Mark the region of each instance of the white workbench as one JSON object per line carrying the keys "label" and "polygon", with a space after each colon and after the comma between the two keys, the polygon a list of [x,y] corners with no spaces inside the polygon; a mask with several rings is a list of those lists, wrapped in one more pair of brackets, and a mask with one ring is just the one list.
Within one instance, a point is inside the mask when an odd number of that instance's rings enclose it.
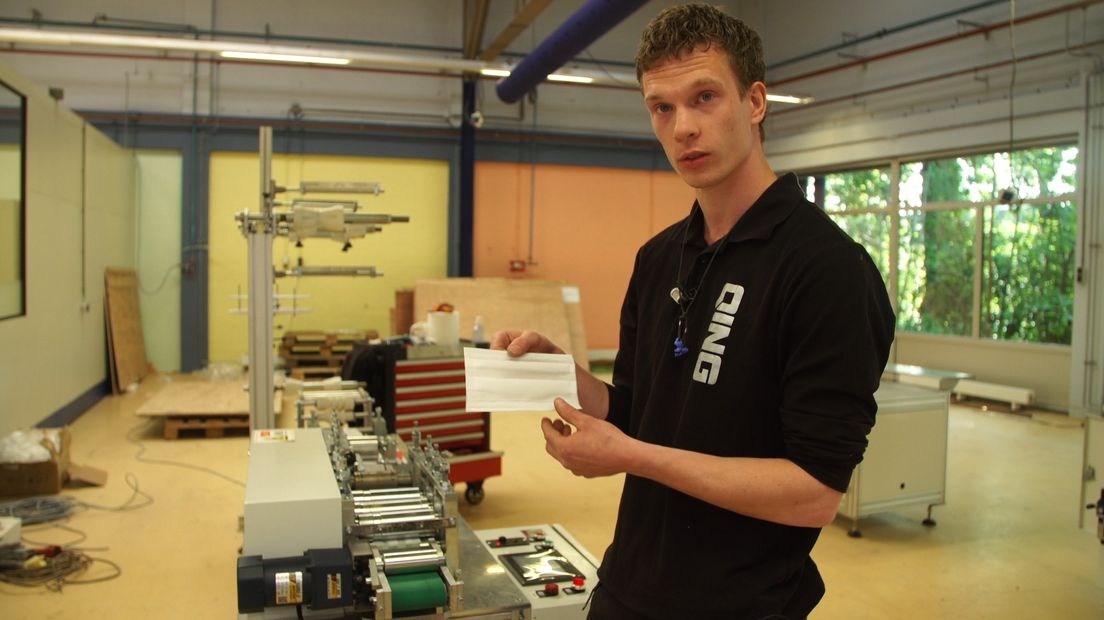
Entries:
{"label": "white workbench", "polygon": [[925,525],[935,525],[931,518],[931,506],[944,503],[946,480],[948,411],[948,393],[892,382],[883,382],[875,396],[878,406],[876,422],[869,436],[869,443],[863,460],[853,473],[849,487],[840,504],[838,513],[853,520],[849,535],[859,537],[858,520],[867,515],[915,505],[925,505],[929,508]]}

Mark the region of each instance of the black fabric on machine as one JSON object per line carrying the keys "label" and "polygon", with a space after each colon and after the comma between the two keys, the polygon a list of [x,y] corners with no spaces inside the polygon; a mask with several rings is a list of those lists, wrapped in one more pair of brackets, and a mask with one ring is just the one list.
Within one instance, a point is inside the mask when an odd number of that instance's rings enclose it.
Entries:
{"label": "black fabric on machine", "polygon": [[[396,428],[395,419],[395,396],[393,387],[395,383],[395,361],[405,359],[405,350],[402,344],[388,344],[357,344],[346,357],[342,367],[341,376],[342,380],[353,380],[365,383],[367,392],[375,399],[375,405],[381,408],[389,432],[394,433]],[[362,405],[357,405],[357,410],[362,411]]]}

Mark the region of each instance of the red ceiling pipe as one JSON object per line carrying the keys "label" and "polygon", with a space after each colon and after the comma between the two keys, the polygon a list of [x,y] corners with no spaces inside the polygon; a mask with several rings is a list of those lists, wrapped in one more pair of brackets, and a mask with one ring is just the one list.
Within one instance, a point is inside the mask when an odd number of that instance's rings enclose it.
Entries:
{"label": "red ceiling pipe", "polygon": [[1017,18],[1013,20],[1000,22],[969,31],[925,42],[829,67],[770,82],[768,86],[772,88],[858,66],[862,66],[878,61],[925,49],[1006,28],[1013,24],[1017,25],[1084,8],[1104,2],[1104,0],[1085,0],[1081,2],[1073,3]]}

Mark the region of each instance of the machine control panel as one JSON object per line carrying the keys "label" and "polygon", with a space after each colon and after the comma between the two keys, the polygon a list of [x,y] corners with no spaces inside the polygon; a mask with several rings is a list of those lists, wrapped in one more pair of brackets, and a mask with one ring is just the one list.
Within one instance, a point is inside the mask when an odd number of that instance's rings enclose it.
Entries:
{"label": "machine control panel", "polygon": [[499,563],[502,571],[511,576],[532,606],[532,620],[582,620],[587,616],[583,607],[589,598],[591,589],[597,584],[598,560],[560,525],[539,525],[533,526],[476,531],[476,535]]}

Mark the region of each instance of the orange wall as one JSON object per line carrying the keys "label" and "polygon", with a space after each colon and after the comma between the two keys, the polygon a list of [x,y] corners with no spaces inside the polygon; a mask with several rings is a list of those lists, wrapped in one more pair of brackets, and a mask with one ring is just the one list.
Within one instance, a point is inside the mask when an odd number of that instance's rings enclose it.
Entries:
{"label": "orange wall", "polygon": [[526,261],[529,256],[530,181],[533,170],[529,164],[485,162],[476,164],[473,248],[473,269],[475,277],[519,277],[559,280],[580,286],[588,349],[617,349],[619,312],[637,248],[656,233],[687,214],[693,201],[693,192],[672,172],[664,172],[556,165],[537,165],[535,173],[535,228],[531,263],[522,274],[509,273],[510,260]]}

